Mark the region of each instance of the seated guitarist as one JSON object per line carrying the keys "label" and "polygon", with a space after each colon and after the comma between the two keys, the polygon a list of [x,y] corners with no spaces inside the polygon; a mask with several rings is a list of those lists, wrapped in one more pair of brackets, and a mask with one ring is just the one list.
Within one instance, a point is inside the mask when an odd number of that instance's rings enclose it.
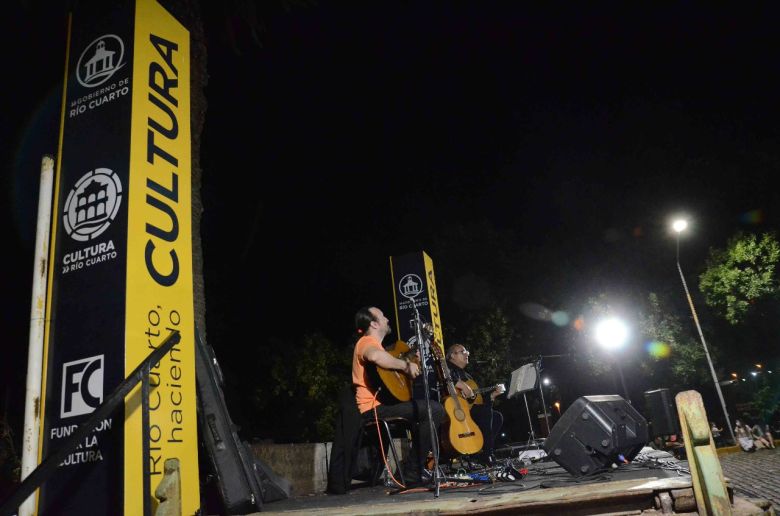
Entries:
{"label": "seated guitarist", "polygon": [[[501,430],[503,423],[503,416],[500,412],[493,410],[492,403],[496,397],[504,392],[502,386],[497,386],[489,395],[484,397],[486,403],[471,405],[471,416],[482,432],[484,440],[484,446],[481,456],[486,462],[491,463],[495,461],[494,452],[494,443]],[[454,344],[447,349],[445,357],[447,361],[453,381],[456,387],[466,399],[473,400],[476,396],[471,387],[466,382],[470,380],[475,383],[471,375],[464,370],[468,366],[470,353],[462,344]]]}
{"label": "seated guitarist", "polygon": [[[376,398],[376,390],[367,377],[366,364],[371,363],[383,368],[402,371],[413,379],[420,374],[419,366],[413,362],[396,358],[386,351],[381,343],[385,336],[392,332],[388,319],[377,307],[363,307],[355,314],[355,324],[358,337],[353,353],[352,380],[356,388],[356,401],[363,420],[374,419],[374,407],[378,417],[390,417],[399,416],[419,424],[414,425],[412,459],[404,465],[404,476],[408,483],[420,483],[423,479],[422,472],[428,452],[434,450],[427,408],[424,400],[413,400],[392,405],[381,404]],[[441,404],[431,400],[431,417],[434,422],[434,427],[437,431],[445,413]]]}

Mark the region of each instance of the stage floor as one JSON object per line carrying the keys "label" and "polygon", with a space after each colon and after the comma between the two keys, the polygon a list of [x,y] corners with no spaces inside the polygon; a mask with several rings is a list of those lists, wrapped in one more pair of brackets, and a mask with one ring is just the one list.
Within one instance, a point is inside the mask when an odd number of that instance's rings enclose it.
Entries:
{"label": "stage floor", "polygon": [[[514,450],[514,457],[501,459],[496,467],[471,471],[475,475],[484,474],[489,478],[485,483],[445,481],[440,486],[438,498],[433,489],[398,490],[383,486],[369,487],[363,484],[355,484],[350,492],[344,495],[321,494],[295,497],[263,505],[262,514],[311,514],[317,512],[342,515],[413,514],[425,513],[448,514],[549,514],[655,513],[659,493],[677,494],[678,507],[685,507],[684,496],[688,496],[688,507],[693,499],[692,485],[686,462],[678,460],[668,453],[645,448],[633,461],[589,477],[574,477],[547,457],[530,463],[520,458],[525,450]],[[498,479],[510,464],[514,469],[526,468],[528,472],[521,480],[503,481]]]}

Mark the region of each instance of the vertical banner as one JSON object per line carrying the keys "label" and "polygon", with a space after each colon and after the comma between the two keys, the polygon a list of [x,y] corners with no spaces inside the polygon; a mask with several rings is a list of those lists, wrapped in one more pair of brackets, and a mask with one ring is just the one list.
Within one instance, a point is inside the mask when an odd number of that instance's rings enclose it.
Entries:
{"label": "vertical banner", "polygon": [[125,337],[125,375],[129,373],[174,330],[181,332],[181,341],[157,364],[153,365],[150,380],[150,452],[148,458],[137,452],[143,437],[139,386],[127,397],[125,414],[125,514],[142,514],[143,468],[149,468],[152,494],[162,478],[166,459],[179,458],[183,514],[193,514],[200,508],[199,491],[196,405],[194,311],[192,267],[191,193],[190,68],[189,31],[154,0],[137,0],[132,80],[133,84],[130,147],[130,169],[128,205],[126,320]]}
{"label": "vertical banner", "polygon": [[183,514],[194,514],[199,507],[195,398],[193,293],[191,265],[189,84],[189,32],[153,0],[140,0],[136,3],[86,3],[70,17],[53,216],[44,356],[40,460],[48,455],[101,405],[124,378],[175,328],[183,335],[180,343],[151,371],[150,456],[143,458],[140,387],[125,399],[125,404],[107,418],[61,463],[58,470],[39,492],[37,514],[142,514],[144,466],[151,473],[151,493],[159,483],[165,459],[177,457],[181,465]]}
{"label": "vertical banner", "polygon": [[425,252],[421,251],[396,257],[390,257],[391,275],[393,289],[396,327],[398,338],[412,346],[416,340],[415,329],[413,324],[415,317],[414,306],[419,312],[423,323],[432,324],[435,341],[444,350],[443,337],[433,265],[433,261]]}

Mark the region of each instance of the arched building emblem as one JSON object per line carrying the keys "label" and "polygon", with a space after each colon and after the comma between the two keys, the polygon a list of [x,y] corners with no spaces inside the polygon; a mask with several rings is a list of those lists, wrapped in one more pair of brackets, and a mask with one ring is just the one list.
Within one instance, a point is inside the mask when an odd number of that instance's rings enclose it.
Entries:
{"label": "arched building emblem", "polygon": [[67,234],[77,241],[87,241],[95,238],[101,234],[108,228],[118,212],[122,198],[122,186],[118,176],[111,170],[107,168],[96,168],[80,178],[71,190],[65,203],[63,215],[63,224]]}

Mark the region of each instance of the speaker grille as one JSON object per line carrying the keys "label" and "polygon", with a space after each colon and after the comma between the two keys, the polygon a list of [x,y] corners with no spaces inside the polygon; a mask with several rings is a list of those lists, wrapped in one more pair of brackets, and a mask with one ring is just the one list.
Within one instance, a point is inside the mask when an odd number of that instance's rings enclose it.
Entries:
{"label": "speaker grille", "polygon": [[556,424],[545,442],[544,449],[553,460],[573,475],[580,476],[593,474],[608,467],[613,463],[619,463],[621,454],[628,461],[635,457],[648,441],[647,421],[631,405],[618,395],[601,395],[599,396],[585,396],[578,399],[569,407]]}

